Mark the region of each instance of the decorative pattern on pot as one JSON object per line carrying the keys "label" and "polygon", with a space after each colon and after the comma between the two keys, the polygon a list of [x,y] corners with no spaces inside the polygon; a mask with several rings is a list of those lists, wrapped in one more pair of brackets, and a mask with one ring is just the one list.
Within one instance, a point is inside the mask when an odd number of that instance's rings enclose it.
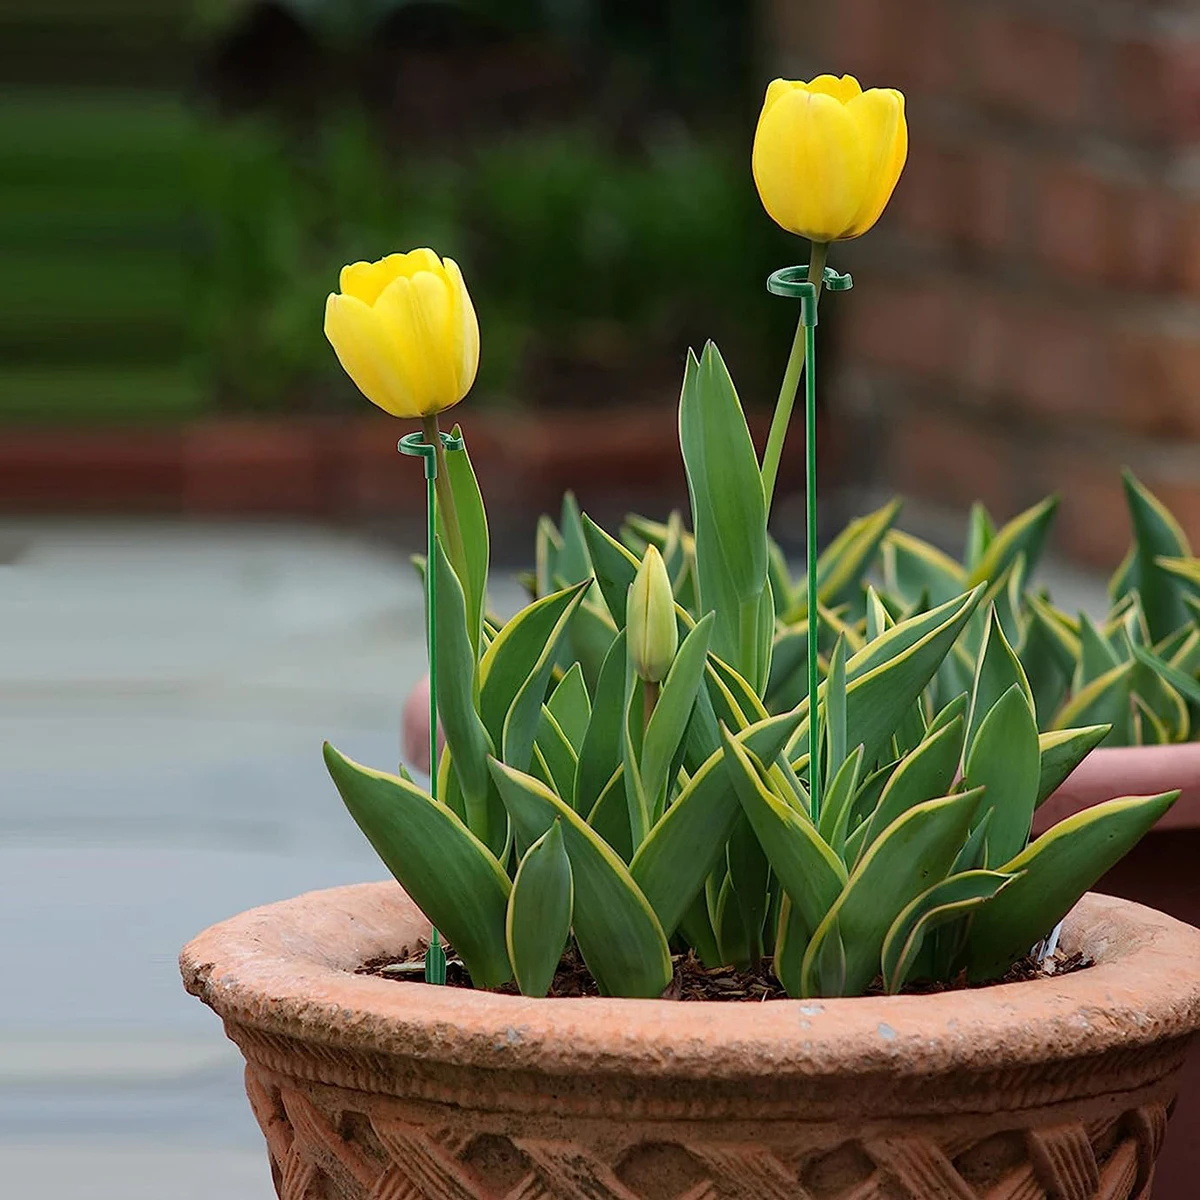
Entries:
{"label": "decorative pattern on pot", "polygon": [[301,1086],[276,1086],[247,1069],[247,1093],[267,1140],[279,1200],[480,1200],[871,1200],[1035,1200],[1046,1195],[1071,1200],[1137,1200],[1146,1197],[1167,1122],[1166,1107],[1156,1100],[1115,1116],[965,1137],[950,1124],[948,1136],[881,1136],[820,1145],[829,1132],[815,1125],[808,1143],[781,1147],[765,1142],[713,1142],[705,1140],[638,1140],[637,1130],[628,1129],[628,1139],[602,1148],[577,1141],[479,1132],[475,1120],[429,1125],[325,1104]]}

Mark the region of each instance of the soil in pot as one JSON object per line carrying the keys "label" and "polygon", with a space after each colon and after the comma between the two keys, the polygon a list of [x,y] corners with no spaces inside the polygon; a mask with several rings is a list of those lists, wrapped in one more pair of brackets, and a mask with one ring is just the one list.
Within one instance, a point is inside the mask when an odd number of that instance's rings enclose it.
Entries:
{"label": "soil in pot", "polygon": [[[759,1002],[789,998],[773,971],[770,957],[763,960],[757,968],[742,970],[732,966],[708,968],[691,952],[673,957],[674,971],[672,982],[663,995],[664,999],[691,1001]],[[1062,976],[1084,969],[1092,964],[1082,953],[1057,949],[1040,961],[1033,953],[1013,964],[1003,978],[988,984],[970,984],[964,975],[949,983],[917,980],[903,989],[904,994],[921,995]],[[363,964],[354,972],[404,982],[424,983],[424,954],[427,947],[422,940],[414,951],[405,947],[396,955],[377,956]],[[563,956],[548,994],[549,998],[599,997],[601,991],[576,949],[572,946]],[[447,944],[447,986],[474,990],[468,971]],[[516,984],[512,981],[490,991],[494,994],[520,995]],[[879,996],[885,994],[881,976],[874,981],[866,994]]]}

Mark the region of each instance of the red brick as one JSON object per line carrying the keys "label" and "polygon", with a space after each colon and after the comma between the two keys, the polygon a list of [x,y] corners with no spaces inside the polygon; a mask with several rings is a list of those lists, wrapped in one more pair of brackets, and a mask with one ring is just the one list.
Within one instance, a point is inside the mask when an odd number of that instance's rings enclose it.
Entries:
{"label": "red brick", "polygon": [[854,74],[862,81],[878,82],[890,76],[901,54],[896,44],[896,14],[893,0],[843,0],[836,6],[832,59],[838,73],[847,72]]}
{"label": "red brick", "polygon": [[1087,100],[1087,63],[1084,43],[1079,33],[1044,21],[985,10],[979,13],[974,23],[974,59],[981,99],[1003,111],[1056,125],[1076,124],[1082,117]]}
{"label": "red brick", "polygon": [[1020,230],[1018,192],[1030,168],[1028,161],[1017,152],[1004,147],[985,143],[967,155],[962,174],[962,192],[956,224],[962,241],[969,246],[991,252],[1000,253],[1015,250]]}
{"label": "red brick", "polygon": [[183,499],[182,440],[176,430],[7,428],[0,437],[0,507],[11,512],[101,511],[106,512],[179,512]]}
{"label": "red brick", "polygon": [[959,215],[959,197],[961,189],[962,157],[957,151],[926,145],[917,145],[911,149],[908,161],[890,206],[894,214],[907,230],[923,241],[938,244],[951,240]]}
{"label": "red brick", "polygon": [[1181,206],[1176,216],[1175,237],[1169,265],[1169,279],[1171,284],[1190,296],[1200,296],[1200,204],[1194,201]]}
{"label": "red brick", "polygon": [[1194,552],[1200,547],[1200,476],[1193,475],[1189,478],[1154,481],[1151,485],[1154,493],[1172,513],[1183,529]]}
{"label": "red brick", "polygon": [[1025,313],[1021,322],[1022,334],[1014,348],[1014,390],[1023,409],[1041,417],[1060,418],[1080,418],[1108,421],[1114,417],[1114,388],[1111,338],[1098,318],[1063,308],[1038,307]]}
{"label": "red brick", "polygon": [[1091,283],[1103,281],[1110,276],[1110,258],[1118,252],[1117,231],[1114,225],[1114,192],[1110,182],[1083,166],[1050,164],[1042,171],[1037,204],[1037,247],[1041,259],[1059,275],[1072,281]]}
{"label": "red brick", "polygon": [[1144,332],[1124,334],[1119,343],[1119,400],[1126,427],[1143,434],[1176,438],[1200,438],[1200,336],[1187,337],[1169,333]]}
{"label": "red brick", "polygon": [[961,57],[958,33],[958,7],[949,0],[909,0],[902,6],[891,0],[838,0],[834,25],[833,50],[830,69],[855,74],[865,86],[895,87],[918,94],[943,94],[956,88],[959,82]]}
{"label": "red brick", "polygon": [[1161,187],[1135,185],[1120,190],[1113,198],[1112,223],[1115,241],[1114,282],[1150,290],[1157,290],[1175,286],[1176,262],[1181,250],[1180,233],[1181,206],[1177,197]]}
{"label": "red brick", "polygon": [[1112,103],[1112,118],[1117,127],[1128,134],[1172,145],[1189,144],[1200,140],[1200,39],[1176,34],[1154,39],[1129,40],[1116,48],[1114,78],[1108,93]]}
{"label": "red brick", "polygon": [[890,284],[874,280],[855,288],[855,303],[847,304],[839,333],[846,358],[858,364],[871,363],[935,377],[947,377],[953,370],[959,314],[958,288],[948,279],[922,278],[903,284]]}
{"label": "red brick", "polygon": [[1062,497],[1053,532],[1055,546],[1069,557],[1109,572],[1121,561],[1130,540],[1129,522],[1120,478],[1121,458],[1110,446],[1095,446],[1079,440],[1047,437],[1039,448],[1039,479],[1044,492],[1057,491]]}
{"label": "red brick", "polygon": [[962,386],[964,400],[985,405],[990,399],[1011,393],[1014,382],[1014,368],[1017,362],[1019,337],[1023,312],[1019,299],[980,288],[962,298],[962,335],[960,339],[957,376]]}
{"label": "red brick", "polygon": [[1014,485],[1020,476],[1013,458],[1013,446],[1002,431],[952,410],[905,409],[892,414],[886,459],[888,487],[940,503],[965,508],[978,498],[992,511],[1011,511],[1016,507]]}
{"label": "red brick", "polygon": [[184,508],[191,514],[292,513],[314,514],[322,511],[325,493],[322,465],[322,439],[314,427],[285,421],[232,420],[200,423],[187,431],[184,442]]}

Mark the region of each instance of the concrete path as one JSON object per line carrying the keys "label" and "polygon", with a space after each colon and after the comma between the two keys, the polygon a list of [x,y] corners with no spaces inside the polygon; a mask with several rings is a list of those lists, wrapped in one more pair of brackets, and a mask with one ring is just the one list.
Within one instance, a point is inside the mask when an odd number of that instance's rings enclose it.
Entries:
{"label": "concrete path", "polygon": [[402,552],[334,533],[294,527],[0,523],[0,1097],[0,1191],[7,1200],[179,1200],[220,1195],[224,1200],[266,1200],[273,1195],[259,1134],[243,1097],[239,1056],[210,1012],[182,991],[175,962],[179,946],[201,928],[241,909],[321,887],[384,876],[376,858],[343,810],[319,759],[325,736],[358,759],[389,768],[397,762],[400,702],[424,666],[420,588]]}

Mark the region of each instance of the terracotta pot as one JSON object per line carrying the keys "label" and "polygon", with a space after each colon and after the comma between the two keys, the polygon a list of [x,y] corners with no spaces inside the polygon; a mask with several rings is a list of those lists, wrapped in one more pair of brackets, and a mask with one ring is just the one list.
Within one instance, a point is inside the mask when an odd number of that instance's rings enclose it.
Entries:
{"label": "terracotta pot", "polygon": [[[1062,819],[1102,801],[1120,795],[1153,793],[1181,787],[1181,798],[1136,847],[1099,882],[1098,890],[1151,906],[1188,923],[1200,927],[1200,886],[1195,865],[1200,859],[1200,743],[1156,747],[1102,748],[1093,752],[1035,815],[1034,834],[1039,834]],[[1200,1130],[1200,1054],[1193,1054],[1180,1080],[1180,1094],[1171,1134],[1159,1160],[1155,1193],[1156,1200],[1193,1200],[1197,1193],[1196,1180],[1200,1178],[1200,1138],[1188,1135]]]}
{"label": "terracotta pot", "polygon": [[[430,767],[429,713],[429,677],[427,673],[420,678],[409,693],[405,701],[402,718],[402,758],[406,765],[418,772],[428,774]],[[438,736],[439,755],[445,744],[445,737],[439,725]]]}
{"label": "terracotta pot", "polygon": [[1057,979],[930,996],[752,1004],[611,1000],[530,1000],[354,975],[360,962],[410,946],[429,926],[395,883],[379,883],[318,892],[242,914],[199,935],[180,956],[185,985],[219,1014],[247,1060],[247,1093],[266,1138],[278,1195],[285,1200],[380,1200],[384,1198],[688,1200],[930,1200],[934,1198],[1146,1198],[1186,1051],[1200,1022],[1200,932],[1154,911],[1106,896],[1088,895],[1067,921],[1063,942],[1095,957],[1093,968]]}

